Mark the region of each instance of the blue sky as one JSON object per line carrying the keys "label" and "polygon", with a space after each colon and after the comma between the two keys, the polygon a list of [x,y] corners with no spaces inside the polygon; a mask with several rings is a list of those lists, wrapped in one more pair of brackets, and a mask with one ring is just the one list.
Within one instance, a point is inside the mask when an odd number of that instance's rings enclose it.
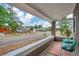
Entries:
{"label": "blue sky", "polygon": [[[24,24],[24,26],[29,25],[34,26],[35,24],[40,25],[42,25],[44,27],[51,27],[51,23],[50,23],[47,21],[37,17],[30,14],[21,10],[17,8],[13,7],[13,9],[17,14],[18,18],[19,16],[20,22],[21,20]],[[71,14],[66,17],[68,18],[72,18],[73,14]]]}
{"label": "blue sky", "polygon": [[[42,25],[44,27],[51,27],[51,23],[47,21],[42,19],[43,18],[39,18],[30,14],[19,9],[15,7],[8,4],[5,4],[4,7],[8,8],[12,8],[13,10],[14,11],[15,11],[17,15],[15,16],[19,17],[19,19],[23,24],[24,22],[24,26],[28,26],[29,25],[34,26],[35,24],[40,25]],[[68,18],[72,18],[73,16],[73,14],[71,14],[66,17]],[[1,4],[0,3],[0,5],[1,5]]]}
{"label": "blue sky", "polygon": [[52,24],[47,21],[37,17],[30,14],[21,10],[17,8],[13,7],[12,9],[16,12],[17,15],[15,16],[19,17],[19,20],[24,23],[24,26],[29,25],[34,26],[35,24],[40,25],[42,25],[44,27],[50,27],[51,25]]}

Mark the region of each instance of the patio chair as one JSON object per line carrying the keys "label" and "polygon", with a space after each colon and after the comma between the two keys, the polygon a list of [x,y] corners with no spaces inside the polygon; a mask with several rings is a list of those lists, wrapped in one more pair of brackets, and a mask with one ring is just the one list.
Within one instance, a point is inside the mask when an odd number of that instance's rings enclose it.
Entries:
{"label": "patio chair", "polygon": [[61,49],[63,49],[67,51],[71,52],[75,51],[75,48],[77,44],[77,42],[73,39],[64,38],[61,44]]}

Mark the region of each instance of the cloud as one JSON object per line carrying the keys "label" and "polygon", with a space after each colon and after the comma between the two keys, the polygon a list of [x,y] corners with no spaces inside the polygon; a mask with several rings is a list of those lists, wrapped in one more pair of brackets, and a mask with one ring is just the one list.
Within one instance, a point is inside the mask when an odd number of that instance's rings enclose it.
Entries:
{"label": "cloud", "polygon": [[22,11],[19,9],[15,7],[12,7],[13,11],[16,12],[17,16],[18,17],[20,18],[18,19],[24,23],[24,25],[28,25],[31,21],[34,16],[28,13],[26,13],[23,11]]}
{"label": "cloud", "polygon": [[44,21],[40,21],[36,24],[40,25],[43,25]]}
{"label": "cloud", "polygon": [[27,14],[26,16],[25,16],[27,20],[31,20],[34,16],[28,13]]}
{"label": "cloud", "polygon": [[46,21],[45,23],[44,21],[43,25],[42,23],[43,27],[51,27],[51,23]]}
{"label": "cloud", "polygon": [[44,27],[50,27],[51,25],[48,21],[42,20],[38,18],[40,20],[37,22],[35,22],[31,24],[31,20],[36,16],[34,16],[28,13],[26,13],[15,7],[11,8],[14,10],[12,11],[15,11],[17,15],[18,16],[20,21],[25,24],[24,25],[24,26],[29,25],[34,26],[35,24],[40,25],[42,25]]}
{"label": "cloud", "polygon": [[15,7],[12,7],[12,9],[15,13],[16,11],[17,17],[21,17],[23,15],[23,11],[19,11],[21,10]]}
{"label": "cloud", "polygon": [[31,21],[34,16],[28,13],[26,15],[22,16],[19,18],[21,22],[22,21],[24,24],[24,25],[28,25]]}

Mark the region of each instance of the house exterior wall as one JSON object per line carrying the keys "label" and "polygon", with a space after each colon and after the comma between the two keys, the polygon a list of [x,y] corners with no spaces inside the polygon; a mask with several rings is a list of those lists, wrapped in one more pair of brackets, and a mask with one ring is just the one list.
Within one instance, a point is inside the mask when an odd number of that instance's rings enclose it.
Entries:
{"label": "house exterior wall", "polygon": [[76,4],[76,6],[73,13],[73,23],[74,23],[73,27],[74,37],[77,41],[78,43],[79,41],[79,4]]}

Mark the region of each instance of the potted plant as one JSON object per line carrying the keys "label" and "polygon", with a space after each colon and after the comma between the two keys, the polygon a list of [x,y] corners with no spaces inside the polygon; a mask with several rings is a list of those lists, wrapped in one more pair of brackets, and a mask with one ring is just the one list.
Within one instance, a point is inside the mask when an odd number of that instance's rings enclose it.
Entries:
{"label": "potted plant", "polygon": [[65,36],[67,37],[62,39],[61,48],[63,48],[65,50],[70,51],[74,51],[74,49],[76,45],[76,41],[75,40],[71,38],[72,31],[70,30],[73,29],[69,26],[71,26],[71,23],[66,17],[61,21],[59,23],[60,28],[59,29],[61,33],[61,35],[67,35]]}
{"label": "potted plant", "polygon": [[76,42],[75,40],[71,38],[71,34],[72,34],[71,30],[69,28],[69,27],[65,29],[64,33],[66,36],[65,40],[64,38],[63,40],[63,44],[66,44],[62,46],[63,48],[64,49],[71,52],[75,50]]}
{"label": "potted plant", "polygon": [[71,30],[67,29],[66,29],[64,33],[68,39],[69,39],[72,33]]}

